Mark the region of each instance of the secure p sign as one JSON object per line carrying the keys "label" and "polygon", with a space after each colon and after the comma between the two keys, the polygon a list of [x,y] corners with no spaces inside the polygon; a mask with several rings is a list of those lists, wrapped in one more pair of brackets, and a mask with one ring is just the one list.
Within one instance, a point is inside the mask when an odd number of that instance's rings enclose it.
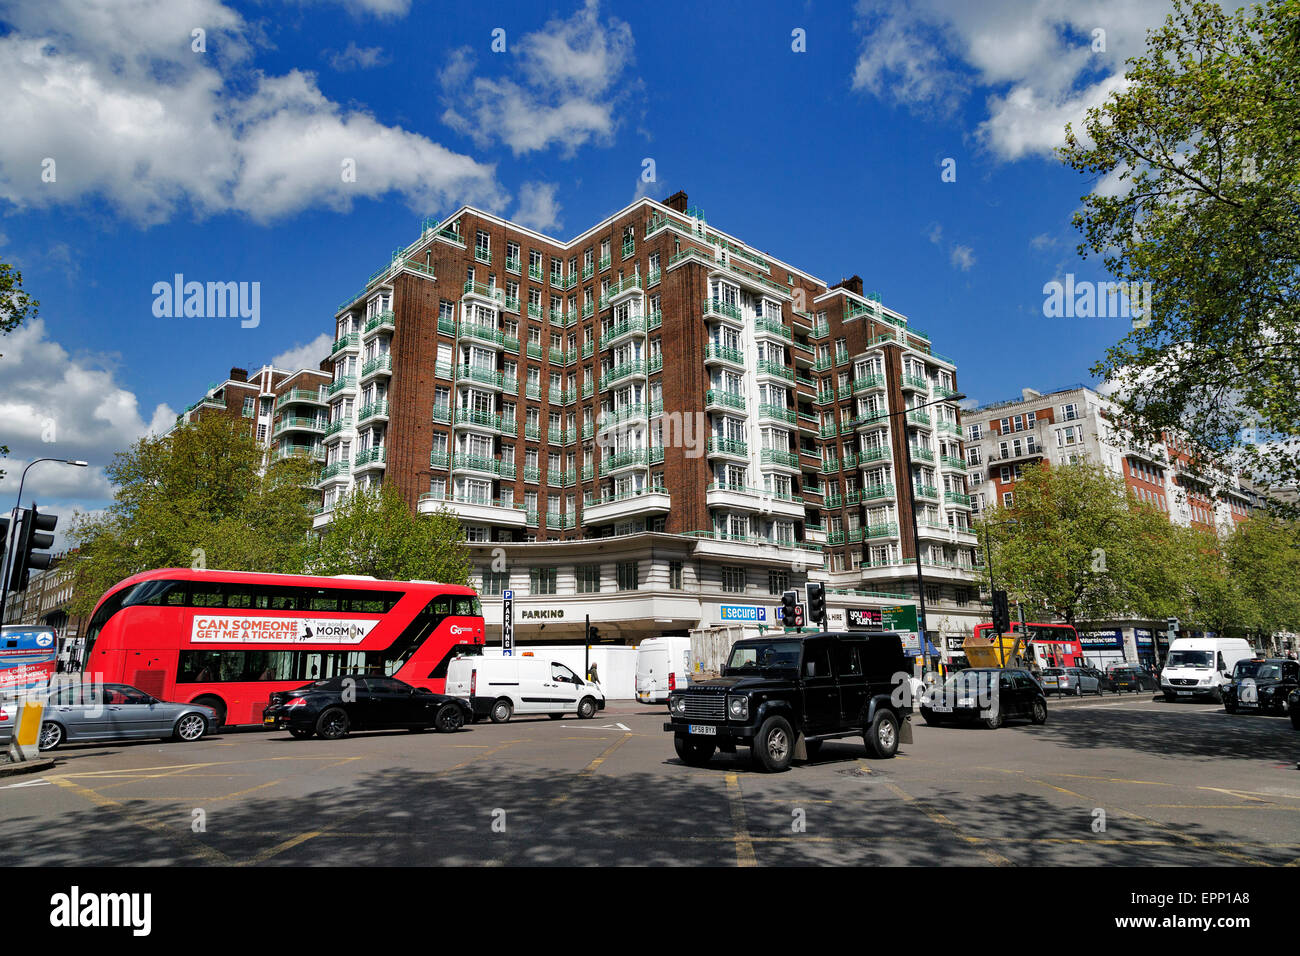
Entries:
{"label": "secure p sign", "polygon": [[502,636],[502,646],[503,656],[513,656],[513,590],[503,590]]}

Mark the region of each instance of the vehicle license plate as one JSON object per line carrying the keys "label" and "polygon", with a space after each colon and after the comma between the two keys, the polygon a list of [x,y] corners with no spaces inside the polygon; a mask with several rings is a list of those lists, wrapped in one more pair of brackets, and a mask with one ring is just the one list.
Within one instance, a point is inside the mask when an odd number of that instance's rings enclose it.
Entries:
{"label": "vehicle license plate", "polygon": [[1246,708],[1250,708],[1257,707],[1258,705],[1257,701],[1240,701],[1239,706]]}
{"label": "vehicle license plate", "polygon": [[1179,690],[1176,694],[1183,696],[1189,696],[1193,693],[1191,691]]}
{"label": "vehicle license plate", "polygon": [[688,733],[696,735],[716,735],[717,731],[717,727],[710,725],[688,725]]}
{"label": "vehicle license plate", "polygon": [[264,725],[272,725],[276,723],[276,718],[272,717],[264,717]]}
{"label": "vehicle license plate", "polygon": [[941,703],[936,703],[930,708],[933,712],[940,713],[951,713],[953,708],[949,705]]}

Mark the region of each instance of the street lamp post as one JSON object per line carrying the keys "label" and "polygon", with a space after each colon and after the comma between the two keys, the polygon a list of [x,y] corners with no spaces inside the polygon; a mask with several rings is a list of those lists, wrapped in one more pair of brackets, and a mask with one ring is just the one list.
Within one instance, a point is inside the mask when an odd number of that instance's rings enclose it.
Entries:
{"label": "street lamp post", "polygon": [[17,514],[21,509],[21,499],[27,471],[38,462],[53,461],[77,467],[86,467],[88,462],[81,460],[68,460],[52,458],[39,458],[28,463],[24,468],[22,473],[15,507],[12,512],[3,562],[0,562],[0,578],[4,578],[0,586],[0,623],[3,623],[7,608],[9,577],[9,570],[14,561],[13,546],[16,541]]}
{"label": "street lamp post", "polygon": [[[926,616],[923,571],[919,538],[916,499],[916,488],[912,478],[912,459],[910,451],[910,439],[907,433],[907,424],[905,416],[902,432],[907,480],[909,489],[911,520],[918,589],[918,628],[925,670],[930,670],[930,657],[926,632]],[[891,417],[901,415],[938,404],[961,401],[966,397],[963,393],[943,398],[889,413]]]}

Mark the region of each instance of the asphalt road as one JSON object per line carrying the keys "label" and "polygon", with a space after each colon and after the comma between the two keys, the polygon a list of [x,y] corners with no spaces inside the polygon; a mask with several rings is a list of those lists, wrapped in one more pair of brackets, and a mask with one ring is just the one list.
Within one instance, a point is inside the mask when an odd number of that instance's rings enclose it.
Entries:
{"label": "asphalt road", "polygon": [[1300,735],[1285,718],[1226,715],[1220,706],[1109,697],[1051,703],[1046,726],[1016,723],[1000,730],[926,727],[917,717],[914,742],[893,760],[868,759],[860,740],[827,743],[818,759],[775,776],[753,770],[745,751],[696,770],[676,760],[662,707],[616,703],[593,720],[518,719],[506,725],[478,724],[456,734],[360,733],[338,742],[292,740],[286,733],[236,732],[190,744],[151,742],[63,747],[56,767],[42,776],[0,778],[0,865],[471,865],[634,864],[1209,865],[1285,864],[1300,861]]}

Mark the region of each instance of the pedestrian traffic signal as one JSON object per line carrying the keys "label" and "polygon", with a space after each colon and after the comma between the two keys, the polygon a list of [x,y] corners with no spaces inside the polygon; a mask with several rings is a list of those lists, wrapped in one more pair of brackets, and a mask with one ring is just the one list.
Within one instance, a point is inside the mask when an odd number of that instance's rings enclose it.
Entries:
{"label": "pedestrian traffic signal", "polygon": [[39,513],[34,502],[32,507],[18,512],[18,527],[13,550],[13,562],[9,579],[9,591],[25,591],[30,570],[45,570],[52,562],[52,555],[47,552],[54,542],[53,532],[58,520],[56,515]]}
{"label": "pedestrian traffic signal", "polygon": [[825,584],[818,582],[807,582],[806,591],[808,607],[808,617],[811,623],[825,627],[826,612],[825,597]]}
{"label": "pedestrian traffic signal", "polygon": [[797,617],[796,611],[798,604],[798,595],[796,591],[792,590],[787,590],[782,595],[782,622],[785,627],[790,628],[798,626],[796,623]]}
{"label": "pedestrian traffic signal", "polygon": [[993,590],[992,595],[992,614],[994,631],[998,634],[1010,633],[1011,629],[1008,596],[1006,590]]}

